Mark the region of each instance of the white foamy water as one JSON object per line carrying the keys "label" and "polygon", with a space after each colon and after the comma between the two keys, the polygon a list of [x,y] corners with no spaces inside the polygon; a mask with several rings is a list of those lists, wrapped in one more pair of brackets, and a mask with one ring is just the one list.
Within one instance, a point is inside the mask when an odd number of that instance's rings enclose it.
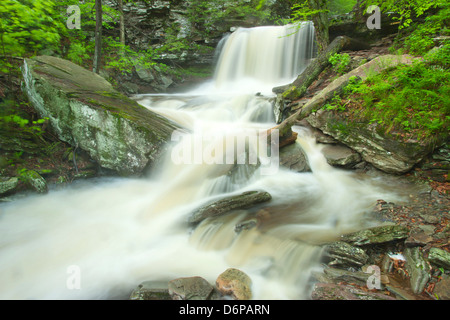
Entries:
{"label": "white foamy water", "polygon": [[[312,271],[320,267],[320,244],[332,240],[342,232],[360,227],[365,215],[380,197],[387,200],[392,196],[377,182],[329,167],[313,138],[303,128],[294,128],[299,134],[298,142],[308,157],[313,172],[295,173],[279,167],[276,174],[265,174],[247,165],[239,166],[234,174],[226,175],[234,165],[195,163],[176,164],[170,151],[162,165],[142,179],[105,179],[79,183],[62,190],[55,190],[44,196],[33,196],[0,206],[0,299],[97,299],[126,298],[137,285],[146,280],[167,280],[188,276],[202,276],[213,284],[219,274],[231,266],[247,272],[253,282],[253,298],[258,299],[308,299]],[[296,74],[276,71],[304,67],[308,61],[301,51],[312,46],[305,40],[285,44],[292,38],[281,36],[287,32],[281,27],[238,30],[224,44],[218,67],[216,80],[188,93],[169,95],[144,95],[137,98],[141,104],[177,122],[189,130],[188,137],[198,134],[208,138],[202,148],[207,148],[221,140],[224,135],[239,135],[243,129],[252,130],[268,129],[274,126],[272,107],[268,96],[255,96],[255,82],[268,88],[284,81]],[[194,228],[186,222],[192,211],[201,205],[220,198],[250,190],[264,190],[272,194],[272,201],[252,210],[238,211],[216,219],[207,219]],[[257,227],[236,233],[234,226],[256,216],[260,219]],[[225,72],[231,62],[228,58],[237,59],[235,71]],[[266,67],[248,67],[249,57]],[[266,48],[279,48],[266,56],[259,56]],[[188,140],[171,143],[175,149]],[[246,87],[243,78],[252,78]],[[280,65],[278,61],[286,61],[289,65]]]}

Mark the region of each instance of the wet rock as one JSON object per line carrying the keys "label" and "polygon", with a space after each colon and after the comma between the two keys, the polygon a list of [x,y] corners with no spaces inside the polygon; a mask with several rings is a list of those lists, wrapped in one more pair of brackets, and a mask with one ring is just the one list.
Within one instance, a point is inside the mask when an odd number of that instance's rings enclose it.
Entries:
{"label": "wet rock", "polygon": [[188,219],[188,223],[198,223],[207,218],[216,217],[221,215],[226,214],[234,210],[250,208],[258,204],[270,201],[272,196],[269,193],[261,191],[249,191],[241,194],[224,198],[202,207],[198,210],[193,213]]}
{"label": "wet rock", "polygon": [[433,292],[437,299],[442,300],[450,300],[450,277],[446,276],[444,276],[437,284],[436,282],[435,288]]}
{"label": "wet rock", "polygon": [[15,190],[19,183],[19,179],[15,177],[0,177],[0,196],[5,195],[14,191]]}
{"label": "wet rock", "polygon": [[405,240],[405,246],[409,247],[420,246],[424,246],[434,240],[433,239],[433,238],[423,230],[419,228],[413,228],[410,233],[409,237]]}
{"label": "wet rock", "polygon": [[406,259],[405,265],[410,279],[410,283],[412,291],[416,294],[420,293],[424,290],[425,286],[430,279],[429,267],[424,259],[421,251],[419,247],[412,248],[406,248],[404,251],[404,255]]}
{"label": "wet rock", "polygon": [[220,274],[216,280],[216,287],[219,292],[225,296],[229,296],[236,300],[251,300],[252,296],[251,288],[252,282],[249,276],[239,269],[230,268]]}
{"label": "wet rock", "polygon": [[22,69],[24,81],[23,89],[26,93],[31,103],[41,117],[48,117],[50,126],[59,139],[81,149],[89,154],[91,158],[104,168],[113,170],[123,176],[134,175],[141,175],[146,168],[158,161],[166,149],[173,132],[179,128],[176,124],[154,113],[113,89],[112,85],[103,78],[96,74],[68,61],[56,57],[46,56],[39,56],[29,59],[25,59]]}
{"label": "wet rock", "polygon": [[255,218],[251,218],[253,219],[246,220],[242,222],[237,224],[235,227],[235,232],[238,233],[244,230],[248,230],[257,227],[259,223],[257,219]]}
{"label": "wet rock", "polygon": [[342,285],[330,283],[316,283],[311,296],[313,300],[396,300],[396,299],[387,295],[375,292],[371,292],[356,288],[352,286],[346,285]]}
{"label": "wet rock", "polygon": [[367,229],[343,235],[342,235],[340,240],[351,244],[357,246],[385,243],[393,241],[400,240],[407,238],[409,234],[409,231],[406,227],[398,225],[387,225],[383,226],[380,226]]}
{"label": "wet rock", "polygon": [[168,291],[173,300],[206,300],[210,297],[213,292],[214,288],[208,281],[201,277],[190,277],[180,278],[169,281],[168,286]]}
{"label": "wet rock", "polygon": [[361,162],[361,157],[358,153],[347,147],[342,145],[327,145],[321,150],[325,157],[327,161],[330,165],[335,166],[346,168],[351,168]]}
{"label": "wet rock", "polygon": [[344,282],[351,283],[355,283],[361,286],[366,286],[370,276],[371,278],[371,273],[367,273],[360,271],[351,271],[335,268],[325,268],[324,271],[325,275],[334,283]]}
{"label": "wet rock", "polygon": [[327,265],[334,266],[355,267],[360,267],[367,263],[369,257],[364,250],[358,247],[353,246],[345,242],[334,242],[325,246],[324,254],[327,258],[333,260]]}
{"label": "wet rock", "polygon": [[26,170],[20,174],[22,179],[30,188],[39,193],[46,193],[48,192],[48,188],[46,180],[40,175],[35,171],[31,170]]}
{"label": "wet rock", "polygon": [[450,270],[450,253],[444,250],[438,248],[432,247],[434,248],[431,248],[428,254],[428,261],[436,266],[444,268],[446,270]]}
{"label": "wet rock", "polygon": [[138,286],[130,295],[130,300],[172,300],[172,299],[169,293],[168,287],[168,283],[166,282],[149,281],[145,281]]}
{"label": "wet rock", "polygon": [[[360,122],[350,122],[340,114],[325,110],[320,111],[308,117],[307,120],[312,126],[331,136],[341,143],[349,147],[360,154],[363,160],[369,163],[378,169],[387,173],[398,174],[406,173],[428,156],[432,152],[437,142],[413,141],[405,141],[380,133],[382,131],[377,124],[373,124]],[[438,146],[443,141],[437,141]]]}
{"label": "wet rock", "polygon": [[279,155],[280,159],[280,165],[291,170],[298,172],[307,172],[311,171],[308,161],[301,147],[298,143],[294,143],[286,146],[280,149]]}

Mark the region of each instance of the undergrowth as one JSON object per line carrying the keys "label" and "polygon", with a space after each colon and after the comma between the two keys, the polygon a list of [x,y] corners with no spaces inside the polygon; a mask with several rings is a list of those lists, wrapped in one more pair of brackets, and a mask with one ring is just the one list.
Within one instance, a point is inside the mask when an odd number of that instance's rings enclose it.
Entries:
{"label": "undergrowth", "polygon": [[344,94],[333,99],[325,108],[339,112],[345,112],[347,116],[357,121],[362,121],[377,125],[382,128],[385,134],[395,134],[408,139],[422,140],[440,134],[448,134],[450,119],[450,44],[448,43],[439,50],[433,50],[426,54],[423,59],[410,65],[404,65],[369,77],[363,82],[351,82],[346,88]]}

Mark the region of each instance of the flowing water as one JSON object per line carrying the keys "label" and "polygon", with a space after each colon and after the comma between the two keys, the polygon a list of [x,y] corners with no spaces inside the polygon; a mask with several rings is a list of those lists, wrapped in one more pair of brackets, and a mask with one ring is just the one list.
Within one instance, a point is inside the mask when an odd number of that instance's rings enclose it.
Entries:
{"label": "flowing water", "polygon": [[[143,95],[135,98],[143,105],[175,121],[188,130],[175,139],[165,161],[144,179],[124,179],[114,178],[80,182],[62,190],[55,190],[44,196],[33,196],[0,206],[0,299],[97,299],[126,298],[139,283],[147,280],[164,281],[187,276],[200,276],[213,283],[219,274],[230,267],[240,268],[252,278],[254,299],[307,299],[310,288],[312,271],[320,268],[321,243],[334,240],[340,233],[360,228],[376,200],[382,198],[387,200],[397,197],[379,181],[333,168],[328,165],[313,137],[302,127],[293,128],[299,133],[298,141],[308,158],[312,172],[298,173],[277,166],[267,171],[267,161],[277,153],[266,154],[256,151],[261,162],[233,165],[241,155],[238,148],[224,148],[224,137],[235,137],[275,126],[271,101],[271,87],[289,82],[304,69],[314,54],[312,24],[305,24],[295,36],[285,36],[291,31],[286,27],[266,27],[237,30],[223,41],[214,79],[189,92],[167,95]],[[220,198],[250,190],[265,190],[273,196],[271,201],[252,210],[236,211],[217,219],[207,219],[194,227],[186,223],[190,213],[201,205]],[[235,226],[255,217],[259,220],[257,227],[237,232]],[[211,149],[219,160],[231,152],[233,161],[211,162]],[[247,153],[257,147],[248,141]]]}

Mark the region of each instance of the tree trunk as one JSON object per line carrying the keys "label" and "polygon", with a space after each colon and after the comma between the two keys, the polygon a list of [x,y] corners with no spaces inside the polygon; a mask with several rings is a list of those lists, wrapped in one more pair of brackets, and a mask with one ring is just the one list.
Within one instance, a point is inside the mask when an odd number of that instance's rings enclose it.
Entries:
{"label": "tree trunk", "polygon": [[283,98],[289,100],[293,101],[302,97],[306,92],[308,88],[317,78],[320,74],[329,64],[329,58],[334,54],[346,49],[351,50],[368,49],[368,45],[357,41],[345,36],[340,36],[335,38],[323,52],[319,54],[297,78],[294,82],[289,85],[274,88],[272,92],[278,93],[282,93]]}
{"label": "tree trunk", "polygon": [[280,139],[280,147],[288,144],[296,140],[297,135],[290,128],[297,122],[307,117],[313,112],[320,109],[328,101],[336,95],[340,95],[353,77],[353,81],[363,81],[371,74],[380,72],[387,68],[394,67],[401,64],[411,64],[415,59],[411,56],[406,55],[402,56],[386,55],[378,57],[342,76],[335,80],[319,93],[311,99],[301,108],[274,128],[269,129],[268,141],[270,138],[270,132],[273,130],[278,130]]}
{"label": "tree trunk", "polygon": [[119,11],[120,15],[119,25],[120,33],[120,42],[124,47],[125,45],[125,25],[124,21],[123,4],[123,0],[118,0]]}
{"label": "tree trunk", "polygon": [[102,1],[100,0],[95,0],[96,19],[95,38],[95,48],[93,66],[93,72],[97,73],[98,75],[100,68],[101,58],[102,36]]}
{"label": "tree trunk", "polygon": [[329,25],[327,5],[327,0],[308,0],[309,8],[320,11],[312,17],[312,19],[314,24],[315,30],[316,39],[319,53],[323,52],[327,47],[329,43],[329,34],[328,29]]}

